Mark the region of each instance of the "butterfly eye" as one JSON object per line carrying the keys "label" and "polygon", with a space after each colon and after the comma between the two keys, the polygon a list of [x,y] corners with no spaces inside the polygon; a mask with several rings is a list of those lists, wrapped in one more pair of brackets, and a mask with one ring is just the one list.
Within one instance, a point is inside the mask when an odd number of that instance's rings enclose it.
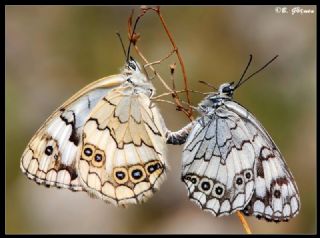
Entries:
{"label": "butterfly eye", "polygon": [[149,90],[149,94],[151,98],[152,97],[154,93],[154,91],[151,87]]}
{"label": "butterfly eye", "polygon": [[128,64],[129,68],[133,69],[135,72],[136,68],[136,65],[134,63],[130,62]]}
{"label": "butterfly eye", "polygon": [[228,87],[224,87],[222,90],[223,93],[230,93],[232,90],[230,86],[226,86]]}
{"label": "butterfly eye", "polygon": [[114,180],[119,184],[123,184],[127,182],[128,180],[128,174],[127,170],[123,167],[117,167],[119,168],[115,168],[113,173],[114,177]]}

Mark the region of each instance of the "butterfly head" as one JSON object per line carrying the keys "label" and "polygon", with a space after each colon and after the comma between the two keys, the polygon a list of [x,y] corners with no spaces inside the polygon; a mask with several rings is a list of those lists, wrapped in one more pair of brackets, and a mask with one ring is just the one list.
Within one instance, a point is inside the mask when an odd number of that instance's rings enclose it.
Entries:
{"label": "butterfly head", "polygon": [[124,67],[122,72],[123,74],[127,79],[126,81],[130,83],[130,82],[134,84],[138,85],[142,83],[146,83],[148,82],[147,78],[142,72],[140,64],[131,57],[130,58],[126,63]]}
{"label": "butterfly head", "polygon": [[206,97],[204,100],[200,102],[198,106],[198,110],[200,113],[208,115],[209,114],[222,105],[224,101],[229,100],[231,100],[235,89],[234,85],[234,81],[230,83],[225,83],[221,84],[217,91],[218,92],[214,92]]}
{"label": "butterfly head", "polygon": [[123,73],[126,75],[132,75],[137,73],[141,73],[141,67],[139,63],[134,60],[134,58],[130,57],[130,58],[126,63],[123,69]]}
{"label": "butterfly head", "polygon": [[232,98],[235,88],[234,86],[234,82],[230,82],[232,83],[225,83],[221,84],[218,90],[218,94],[215,95],[216,98],[216,96],[225,97],[223,98],[227,97]]}
{"label": "butterfly head", "polygon": [[123,83],[127,86],[132,89],[137,93],[143,93],[151,97],[155,92],[155,89],[144,73],[142,72],[140,64],[133,59],[135,58],[130,57],[126,63],[123,69],[122,74],[126,77],[126,81]]}
{"label": "butterfly head", "polygon": [[250,55],[249,61],[241,77],[236,83],[234,82],[221,84],[219,88],[218,89],[214,87],[214,86],[203,81],[199,81],[205,84],[210,87],[215,89],[217,91],[209,95],[201,102],[200,103],[198,107],[199,112],[202,113],[208,114],[208,111],[213,110],[219,107],[223,104],[223,102],[227,100],[231,100],[233,96],[235,90],[240,87],[240,86],[259,72],[265,68],[279,56],[277,55],[275,56],[262,67],[247,77],[245,77],[247,71],[251,63],[252,59],[252,55]]}

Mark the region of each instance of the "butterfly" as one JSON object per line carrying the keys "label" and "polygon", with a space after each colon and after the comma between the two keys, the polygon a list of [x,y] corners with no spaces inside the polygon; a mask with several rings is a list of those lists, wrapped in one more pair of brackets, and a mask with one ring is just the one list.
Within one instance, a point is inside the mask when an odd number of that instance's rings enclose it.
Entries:
{"label": "butterfly", "polygon": [[142,71],[140,66],[131,56],[127,61],[120,74],[105,77],[92,83],[85,87],[69,99],[55,111],[51,115],[34,135],[27,146],[21,158],[20,167],[22,171],[28,178],[48,187],[52,186],[69,189],[73,191],[85,191],[92,196],[113,204],[117,206],[144,202],[153,195],[165,178],[167,166],[166,156],[165,126],[161,114],[151,99],[155,92],[155,88]]}
{"label": "butterfly", "polygon": [[238,83],[225,83],[220,86],[217,92],[209,94],[198,106],[198,111],[202,114],[196,120],[177,132],[172,133],[168,143],[177,144],[185,143],[182,156],[182,180],[187,187],[189,198],[200,206],[203,210],[207,210],[216,216],[228,215],[240,210],[244,215],[251,215],[273,222],[287,221],[297,215],[301,207],[298,189],[293,177],[277,146],[261,123],[245,108],[232,99],[236,89],[246,81],[273,61],[277,56],[270,61],[263,67],[245,79],[243,78],[252,60],[252,54],[250,60]]}

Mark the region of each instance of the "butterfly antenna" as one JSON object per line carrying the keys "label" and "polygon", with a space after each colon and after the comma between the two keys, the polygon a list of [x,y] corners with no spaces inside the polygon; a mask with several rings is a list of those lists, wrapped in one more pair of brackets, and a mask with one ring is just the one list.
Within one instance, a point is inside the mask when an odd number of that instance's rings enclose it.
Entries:
{"label": "butterfly antenna", "polygon": [[126,51],[124,45],[122,38],[119,32],[116,32],[117,35],[121,43],[123,51],[124,51],[125,58],[127,59]]}
{"label": "butterfly antenna", "polygon": [[214,86],[213,85],[208,83],[204,81],[197,81],[200,83],[204,84],[209,87],[215,89],[217,91],[219,90]]}
{"label": "butterfly antenna", "polygon": [[276,59],[279,55],[277,55],[274,57],[262,67],[261,68],[250,75],[239,84],[238,82],[237,87],[241,86],[241,85],[249,79],[253,77],[253,76],[261,71],[265,68]]}
{"label": "butterfly antenna", "polygon": [[[127,55],[127,62],[129,61],[130,53],[131,46],[133,42],[132,38],[133,38],[135,31],[135,30],[137,26],[137,24],[141,17],[141,15],[138,17],[137,18],[134,25],[133,30],[130,37],[129,42],[129,44],[127,53],[126,57]],[[133,11],[135,10],[132,10],[132,14],[133,16]]]}
{"label": "butterfly antenna", "polygon": [[243,73],[242,74],[241,78],[240,79],[234,88],[235,89],[239,87],[243,78],[247,71],[252,61],[253,56],[252,55],[251,53],[249,59],[249,60],[245,69]]}

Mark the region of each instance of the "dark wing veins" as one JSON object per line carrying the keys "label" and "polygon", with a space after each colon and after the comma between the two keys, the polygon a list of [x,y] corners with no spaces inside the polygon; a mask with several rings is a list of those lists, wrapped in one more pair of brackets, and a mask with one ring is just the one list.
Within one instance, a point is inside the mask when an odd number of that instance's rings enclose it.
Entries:
{"label": "dark wing veins", "polygon": [[71,136],[70,134],[69,141],[73,143],[74,143],[75,146],[78,146],[80,139],[80,138],[75,127],[76,123],[76,118],[75,114],[72,110],[68,111],[72,113],[73,120],[69,121],[68,120],[68,119],[63,116],[63,114],[65,111],[65,109],[61,109],[60,111],[62,112],[60,116],[61,120],[67,125],[71,125],[72,129]]}

